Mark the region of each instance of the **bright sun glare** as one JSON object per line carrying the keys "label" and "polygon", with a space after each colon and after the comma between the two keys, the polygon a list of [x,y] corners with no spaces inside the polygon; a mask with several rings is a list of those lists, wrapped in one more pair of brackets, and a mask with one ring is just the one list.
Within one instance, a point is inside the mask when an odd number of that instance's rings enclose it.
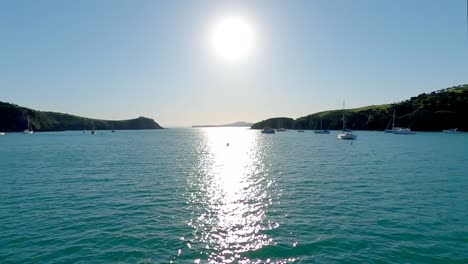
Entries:
{"label": "bright sun glare", "polygon": [[244,18],[237,16],[229,16],[231,17],[226,17],[220,20],[215,27],[212,36],[212,42],[215,52],[224,59],[231,61],[238,61],[244,59],[250,55],[252,51],[254,43],[254,33],[251,27]]}

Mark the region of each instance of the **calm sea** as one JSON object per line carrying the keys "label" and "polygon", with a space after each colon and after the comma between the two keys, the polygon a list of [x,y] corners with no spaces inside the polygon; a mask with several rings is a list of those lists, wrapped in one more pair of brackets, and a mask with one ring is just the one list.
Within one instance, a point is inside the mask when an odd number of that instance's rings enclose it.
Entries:
{"label": "calm sea", "polygon": [[357,132],[359,139],[353,142],[338,140],[334,131],[329,135],[316,135],[309,131],[302,133],[292,131],[270,135],[242,128],[203,128],[144,131],[99,131],[97,136],[78,132],[38,133],[31,135],[10,133],[0,138],[0,263],[317,263],[468,263],[468,134],[419,133],[415,135],[393,135],[380,132]]}

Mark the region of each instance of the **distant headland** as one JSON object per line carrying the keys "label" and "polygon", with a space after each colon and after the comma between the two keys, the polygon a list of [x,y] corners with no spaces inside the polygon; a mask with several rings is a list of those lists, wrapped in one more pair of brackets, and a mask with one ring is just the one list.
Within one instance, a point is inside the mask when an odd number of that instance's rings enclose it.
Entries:
{"label": "distant headland", "polygon": [[[396,113],[395,125],[401,127],[408,127],[416,131],[440,131],[445,129],[456,128],[462,131],[468,131],[468,84],[465,84],[435,91],[428,94],[424,93],[401,102],[391,104],[379,105],[374,105],[358,108],[345,110],[346,116],[347,128],[355,130],[383,130],[389,127],[392,115],[394,109]],[[286,117],[280,117],[267,119],[252,125],[251,129],[263,129],[264,127],[294,129],[319,129],[321,121],[323,129],[337,130],[342,128],[342,117],[343,109],[320,112],[295,119]]]}
{"label": "distant headland", "polygon": [[254,124],[253,123],[243,122],[245,121],[241,121],[237,122],[228,124],[218,125],[193,125],[192,127],[196,128],[197,127],[250,127]]}
{"label": "distant headland", "polygon": [[100,130],[109,130],[113,129],[117,130],[158,129],[164,129],[152,119],[144,117],[139,117],[134,119],[113,121],[114,120],[106,120],[94,119],[67,114],[61,113],[34,110],[5,102],[0,102],[0,131],[13,132],[17,132],[22,131],[27,128],[27,120],[29,116],[31,126],[34,131],[55,131],[78,130],[89,130],[93,129]]}

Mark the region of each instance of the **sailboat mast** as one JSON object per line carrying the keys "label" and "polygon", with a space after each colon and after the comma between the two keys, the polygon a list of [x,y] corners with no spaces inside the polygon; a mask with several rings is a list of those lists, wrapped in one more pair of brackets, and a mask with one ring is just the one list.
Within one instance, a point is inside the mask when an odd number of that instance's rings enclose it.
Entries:
{"label": "sailboat mast", "polygon": [[394,130],[395,118],[395,110],[396,112],[395,108],[393,112],[392,126],[392,130]]}
{"label": "sailboat mast", "polygon": [[344,111],[345,106],[345,102],[343,100],[343,118],[342,116],[343,122],[343,126],[342,130],[345,130],[345,109]]}

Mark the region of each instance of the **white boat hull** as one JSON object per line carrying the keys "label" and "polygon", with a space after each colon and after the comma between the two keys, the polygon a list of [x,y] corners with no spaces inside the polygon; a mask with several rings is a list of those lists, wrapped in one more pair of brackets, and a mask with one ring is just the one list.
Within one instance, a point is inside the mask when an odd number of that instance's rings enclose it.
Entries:
{"label": "white boat hull", "polygon": [[457,134],[462,132],[460,131],[459,131],[456,129],[450,129],[448,130],[443,130],[444,133],[451,134]]}
{"label": "white boat hull", "polygon": [[354,134],[349,132],[345,132],[347,133],[341,133],[336,136],[340,139],[352,140],[357,139],[357,135]]}
{"label": "white boat hull", "polygon": [[33,134],[33,131],[31,130],[24,130],[23,133],[28,134]]}
{"label": "white boat hull", "polygon": [[0,136],[4,136],[6,134],[4,132],[0,132]]}
{"label": "white boat hull", "polygon": [[404,129],[400,130],[394,131],[394,134],[401,135],[412,135],[416,134],[416,133],[408,129]]}

